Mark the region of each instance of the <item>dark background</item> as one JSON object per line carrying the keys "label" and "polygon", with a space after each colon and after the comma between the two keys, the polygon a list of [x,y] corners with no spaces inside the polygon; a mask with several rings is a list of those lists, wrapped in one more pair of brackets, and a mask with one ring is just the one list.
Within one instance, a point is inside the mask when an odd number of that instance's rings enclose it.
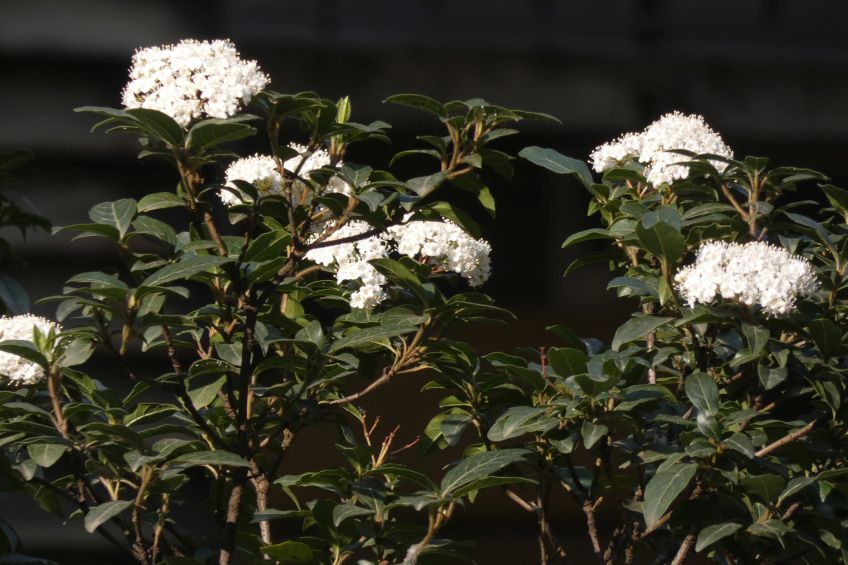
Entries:
{"label": "dark background", "polygon": [[[551,113],[564,121],[564,128],[529,123],[518,145],[548,146],[584,160],[593,147],[625,131],[640,129],[661,114],[675,109],[703,114],[738,155],[768,155],[775,163],[820,168],[844,186],[848,175],[848,48],[845,33],[848,5],[844,1],[784,0],[462,0],[333,0],[289,2],[278,0],[0,0],[0,151],[26,147],[36,154],[36,162],[9,188],[57,225],[86,221],[87,210],[97,202],[170,189],[176,181],[165,169],[135,160],[136,148],[131,138],[87,133],[93,118],[71,112],[85,104],[118,106],[133,49],[188,38],[232,38],[246,58],[257,59],[279,92],[314,90],[329,98],[351,95],[355,121],[387,120],[401,149],[417,134],[438,132],[438,124],[423,113],[381,104],[383,98],[396,92],[421,92],[440,99],[484,97],[493,103]],[[545,326],[562,322],[587,335],[606,339],[631,308],[603,290],[609,277],[604,268],[589,268],[562,280],[562,270],[582,249],[562,251],[559,244],[568,234],[593,224],[585,215],[587,195],[569,179],[545,174],[519,161],[515,181],[492,186],[500,209],[494,222],[472,207],[494,248],[494,275],[485,289],[518,315],[518,322],[507,327],[481,327],[465,336],[484,350],[548,343]],[[483,496],[483,504],[460,514],[449,533],[479,543],[475,554],[481,563],[529,563],[537,559],[532,518],[494,497]],[[28,265],[17,274],[35,299],[60,292],[63,281],[75,272],[106,267],[114,260],[109,248],[95,241],[37,234],[23,240],[8,233]],[[86,563],[105,547],[77,527],[60,528],[57,520],[16,497],[0,498],[0,516],[17,526],[30,552],[54,556],[62,563]],[[370,401],[388,420],[407,424],[410,438],[421,425],[408,416],[409,406],[420,406],[419,381],[396,384]],[[299,451],[302,470],[313,469],[331,459],[330,441],[305,441]],[[554,521],[564,537],[583,536],[578,516],[565,500],[557,500]],[[386,156],[386,148],[358,148],[350,160],[378,162]],[[128,562],[103,553],[102,564]],[[35,311],[51,317],[51,306],[35,306]]]}

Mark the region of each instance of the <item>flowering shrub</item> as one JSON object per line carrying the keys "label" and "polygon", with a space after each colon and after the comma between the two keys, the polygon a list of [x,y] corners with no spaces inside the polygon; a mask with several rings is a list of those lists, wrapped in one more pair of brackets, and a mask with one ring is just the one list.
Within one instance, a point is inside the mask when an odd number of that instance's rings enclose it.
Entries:
{"label": "flowering shrub", "polygon": [[[186,42],[137,52],[122,109],[82,107],[102,119],[95,128],[139,137],[143,158],[162,158],[174,166],[177,190],[97,204],[88,221],[59,229],[112,241],[122,269],[76,274],[57,297],[57,323],[17,317],[0,322],[3,378],[0,413],[3,477],[46,509],[101,535],[142,564],[263,563],[440,563],[465,556],[464,546],[443,537],[446,523],[483,488],[501,493],[537,521],[541,563],[566,562],[571,554],[548,513],[551,492],[561,489],[583,508],[588,543],[602,563],[683,562],[696,551],[722,562],[845,562],[846,514],[844,384],[848,194],[812,170],[767,167],[765,159],[733,160],[731,150],[701,118],[670,113],[640,134],[628,134],[592,153],[599,183],[585,163],[539,147],[526,147],[519,156],[556,172],[575,176],[594,197],[590,209],[605,226],[573,234],[565,245],[603,239],[609,250],[579,258],[568,270],[601,258],[617,272],[609,286],[639,308],[617,331],[609,347],[559,325],[551,329],[562,346],[479,356],[470,345],[451,339],[454,327],[507,314],[475,291],[490,276],[490,248],[464,213],[438,197],[451,190],[469,191],[491,212],[495,210],[487,182],[513,174],[512,156],[492,146],[525,119],[556,121],[546,115],[494,106],[480,99],[442,103],[422,95],[394,95],[386,101],[424,111],[442,123],[444,136],[421,135],[422,146],[394,155],[432,159],[433,173],[410,179],[345,158],[349,145],[388,140],[388,124],[352,122],[350,101],[265,90],[269,79],[225,42]],[[424,430],[423,452],[463,445],[463,455],[436,478],[398,462],[397,453],[418,447],[408,430],[386,432],[361,409],[361,400],[377,388],[415,373],[427,374],[426,388],[445,392],[439,410]],[[336,426],[342,466],[285,475],[285,463],[303,431],[322,422]],[[779,202],[800,183],[819,184],[832,206],[815,218],[801,213],[814,202]],[[231,143],[259,134],[267,138],[267,154],[238,158]],[[113,359],[111,380],[90,373],[93,351]],[[164,209],[181,212],[182,223],[165,223]]]}

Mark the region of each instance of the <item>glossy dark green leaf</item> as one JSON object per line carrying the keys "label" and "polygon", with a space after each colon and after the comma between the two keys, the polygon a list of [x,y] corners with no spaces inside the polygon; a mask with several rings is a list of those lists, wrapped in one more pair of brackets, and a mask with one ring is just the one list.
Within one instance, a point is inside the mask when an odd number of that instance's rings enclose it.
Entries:
{"label": "glossy dark green leaf", "polygon": [[786,482],[780,475],[774,474],[764,474],[760,475],[753,475],[743,478],[741,482],[742,486],[748,493],[756,496],[766,503],[771,503],[776,501],[785,487]]}
{"label": "glossy dark green leaf", "polygon": [[183,258],[176,263],[167,266],[155,272],[144,280],[141,286],[149,287],[156,286],[160,286],[178,280],[182,280],[201,273],[208,272],[224,264],[234,261],[229,258],[207,255],[197,255]]}
{"label": "glossy dark green leaf", "polygon": [[646,485],[643,506],[643,512],[647,529],[652,529],[670,507],[674,501],[688,486],[697,472],[697,464],[675,464],[660,472],[656,473]]}
{"label": "glossy dark green leaf", "polygon": [[535,146],[531,146],[523,149],[519,152],[519,156],[535,164],[558,174],[569,174],[575,176],[585,187],[589,187],[593,182],[592,176],[588,166],[585,162],[563,155],[552,149]]}
{"label": "glossy dark green leaf", "polygon": [[602,424],[598,424],[585,420],[584,421],[581,427],[581,437],[586,449],[590,449],[609,432],[608,427]]}
{"label": "glossy dark green leaf", "polygon": [[495,442],[503,441],[529,433],[543,432],[553,428],[558,424],[558,418],[549,413],[542,407],[520,406],[514,406],[506,410],[492,425],[488,432],[488,439]]}
{"label": "glossy dark green leaf", "polygon": [[89,216],[92,221],[98,224],[108,225],[113,227],[119,232],[119,237],[123,238],[126,234],[137,212],[137,205],[135,200],[131,199],[122,199],[111,202],[105,202],[95,205],[89,212]]}
{"label": "glossy dark green leaf", "polygon": [[256,129],[244,123],[230,119],[207,119],[193,125],[189,131],[185,143],[188,148],[203,151],[216,147],[224,143],[250,137],[256,133]]}
{"label": "glossy dark green leaf", "polygon": [[59,443],[38,443],[27,445],[27,451],[30,456],[39,466],[48,468],[55,464],[67,450],[67,446]]}
{"label": "glossy dark green leaf", "polygon": [[462,487],[479,479],[485,478],[507,466],[522,460],[530,453],[525,449],[515,448],[485,452],[465,458],[447,472],[441,481],[440,490],[444,496],[449,496]]}
{"label": "glossy dark green leaf", "polygon": [[84,525],[87,532],[92,533],[100,526],[109,520],[119,515],[119,514],[133,505],[132,501],[119,501],[110,501],[91,508],[85,516],[84,521]]}
{"label": "glossy dark green leaf", "polygon": [[424,95],[418,94],[396,94],[385,99],[383,103],[390,103],[414,108],[443,118],[447,117],[448,113],[443,104],[434,99]]}
{"label": "glossy dark green leaf", "polygon": [[714,380],[708,374],[701,372],[694,372],[685,379],[684,386],[687,397],[698,410],[713,417],[719,413],[720,405],[718,388]]}
{"label": "glossy dark green leaf", "polygon": [[162,192],[159,192],[146,195],[138,201],[138,212],[148,212],[163,209],[178,207],[184,207],[186,203],[182,198],[172,193]]}
{"label": "glossy dark green leaf", "polygon": [[288,540],[278,544],[263,546],[260,549],[263,553],[281,565],[313,565],[315,557],[312,548],[308,545],[301,542]]}
{"label": "glossy dark green leaf", "polygon": [[185,130],[172,118],[166,114],[155,110],[143,108],[126,109],[126,114],[129,115],[137,121],[146,132],[173,147],[178,147],[182,145],[185,134]]}
{"label": "glossy dark green leaf", "polygon": [[673,318],[656,316],[642,315],[638,315],[633,317],[618,328],[613,339],[611,347],[614,351],[618,351],[624,344],[643,338],[656,329],[673,320]]}
{"label": "glossy dark green leaf", "polygon": [[227,451],[198,451],[181,455],[172,460],[172,463],[176,465],[186,465],[190,466],[205,465],[235,467],[249,467],[248,462],[238,455]]}
{"label": "glossy dark green leaf", "polygon": [[808,331],[824,357],[827,358],[839,352],[842,346],[842,342],[843,332],[841,327],[835,322],[828,318],[820,318],[809,323]]}
{"label": "glossy dark green leaf", "polygon": [[724,538],[734,534],[744,526],[734,522],[723,522],[725,523],[711,525],[702,529],[697,538],[695,547],[695,551],[699,552]]}
{"label": "glossy dark green leaf", "polygon": [[567,347],[565,348],[551,348],[546,353],[550,365],[557,374],[562,377],[566,377],[587,372],[587,361],[588,357],[585,351]]}
{"label": "glossy dark green leaf", "polygon": [[14,315],[20,315],[29,312],[30,306],[29,296],[23,286],[11,277],[5,274],[0,274],[0,300],[9,312]]}

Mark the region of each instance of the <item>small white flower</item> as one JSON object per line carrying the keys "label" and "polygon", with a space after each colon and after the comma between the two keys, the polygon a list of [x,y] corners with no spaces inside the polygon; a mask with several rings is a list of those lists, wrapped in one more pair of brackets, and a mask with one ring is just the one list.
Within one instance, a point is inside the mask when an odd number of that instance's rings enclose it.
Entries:
{"label": "small white flower", "polygon": [[[679,112],[673,112],[662,116],[639,133],[627,133],[615,140],[597,147],[592,153],[590,157],[594,170],[600,173],[625,164],[629,161],[637,161],[645,166],[644,173],[647,181],[652,185],[671,184],[675,181],[687,178],[689,174],[689,166],[675,164],[687,160],[687,156],[673,152],[677,150],[686,150],[698,154],[714,154],[729,158],[733,158],[733,152],[724,142],[720,135],[707,124],[701,115],[685,115]],[[727,164],[720,161],[710,161],[720,172],[726,168]]]}
{"label": "small white flower", "polygon": [[[327,150],[320,148],[310,153],[306,146],[294,143],[290,143],[288,147],[298,152],[298,156],[292,157],[286,160],[283,164],[284,169],[294,174],[303,179],[308,179],[310,172],[329,166],[331,162],[330,156]],[[340,193],[346,195],[350,195],[352,191],[351,187],[338,176],[332,176],[328,182],[326,190],[332,193]],[[339,168],[342,163],[338,163]]]}
{"label": "small white flower", "polygon": [[[305,258],[324,266],[334,266],[336,270],[336,281],[340,283],[347,281],[358,281],[362,286],[351,295],[351,307],[369,309],[380,303],[386,296],[381,287],[388,282],[368,261],[388,257],[388,247],[384,236],[377,235],[348,243],[344,243],[313,249],[307,252]],[[327,241],[332,241],[362,234],[373,228],[364,221],[356,220],[349,222],[331,235]]]}
{"label": "small white flower", "polygon": [[233,181],[242,180],[255,186],[262,197],[274,194],[281,194],[283,189],[283,178],[278,169],[276,162],[273,157],[258,154],[251,157],[242,158],[232,163],[225,172],[227,186],[242,195],[241,199],[229,190],[220,190],[220,197],[225,205],[230,206],[251,200],[237,188]]}
{"label": "small white flower", "polygon": [[[0,350],[0,382],[5,382],[12,385],[25,386],[36,384],[45,379],[45,371],[40,365],[17,355]],[[15,340],[32,341],[36,327],[41,333],[46,334],[52,329],[57,332],[62,330],[60,325],[43,318],[27,314],[18,316],[0,318],[0,341]]]}
{"label": "small white flower", "polygon": [[138,49],[133,57],[129,75],[130,79],[122,94],[123,104],[126,108],[144,108],[157,110],[170,116],[185,128],[194,120],[207,117],[228,118],[238,113],[269,81],[268,76],[261,72],[256,62],[242,60],[234,45],[228,40],[203,41],[183,40],[177,44]]}
{"label": "small white flower", "polygon": [[793,311],[797,296],[809,296],[819,288],[812,265],[804,258],[792,255],[782,248],[760,242],[740,244],[711,241],[703,244],[698,251],[695,263],[680,270],[674,278],[681,295],[691,308],[697,303],[707,304],[719,297],[751,306],[758,304],[768,316],[783,315]]}
{"label": "small white flower", "polygon": [[473,287],[481,286],[489,277],[491,270],[490,256],[491,248],[489,243],[481,239],[474,239],[453,222],[425,221],[412,221],[405,224],[390,227],[387,231],[392,239],[396,242],[398,252],[411,257],[426,258],[427,263],[435,267],[460,274]]}

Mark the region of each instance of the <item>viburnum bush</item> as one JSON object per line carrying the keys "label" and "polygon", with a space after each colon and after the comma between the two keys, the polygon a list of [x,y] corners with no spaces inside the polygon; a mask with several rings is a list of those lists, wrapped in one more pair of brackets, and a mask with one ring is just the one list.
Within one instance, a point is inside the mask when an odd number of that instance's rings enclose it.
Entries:
{"label": "viburnum bush", "polygon": [[[561,346],[479,356],[471,345],[453,340],[456,326],[510,317],[476,290],[490,276],[490,247],[466,214],[444,199],[453,191],[471,192],[491,214],[496,209],[487,183],[513,174],[512,155],[494,147],[523,120],[557,121],[548,115],[494,106],[480,99],[442,103],[425,96],[401,93],[386,101],[427,112],[444,127],[443,135],[419,135],[420,147],[398,152],[392,158],[430,158],[432,174],[410,179],[346,159],[348,146],[388,141],[388,123],[353,123],[349,99],[327,100],[312,92],[284,94],[269,89],[269,78],[225,41],[183,43],[137,51],[121,108],[79,108],[101,118],[94,129],[137,136],[143,159],[163,159],[174,167],[175,190],[97,204],[85,222],[58,229],[111,241],[123,267],[75,275],[57,297],[56,322],[22,316],[0,319],[0,439],[4,488],[27,492],[45,509],[103,536],[141,564],[438,564],[468,557],[466,545],[444,538],[444,526],[484,488],[500,494],[537,521],[540,555],[527,555],[524,562],[576,562],[563,529],[549,518],[551,494],[560,488],[583,508],[586,542],[600,563],[681,562],[699,553],[722,563],[848,563],[846,439],[844,396],[848,195],[814,170],[773,168],[762,158],[736,159],[721,137],[698,117],[669,113],[647,128],[597,148],[591,158],[599,183],[585,163],[544,148],[526,147],[518,155],[553,172],[575,176],[593,196],[590,210],[604,225],[572,235],[566,246],[602,239],[607,249],[583,255],[568,270],[593,261],[607,261],[617,276],[608,285],[639,310],[617,330],[609,347],[562,326],[550,328]],[[370,392],[416,373],[444,395],[418,446],[412,433],[386,430],[360,407]],[[291,448],[306,429],[329,424],[337,430],[335,450],[346,464],[285,475]],[[459,457],[437,477],[399,462],[404,451],[452,448]],[[263,153],[243,156],[230,150],[249,136],[267,140]],[[814,200],[780,200],[798,186],[826,197],[829,209]],[[0,524],[9,558],[21,561],[11,529]],[[113,369],[106,376],[89,359],[94,352]]]}

